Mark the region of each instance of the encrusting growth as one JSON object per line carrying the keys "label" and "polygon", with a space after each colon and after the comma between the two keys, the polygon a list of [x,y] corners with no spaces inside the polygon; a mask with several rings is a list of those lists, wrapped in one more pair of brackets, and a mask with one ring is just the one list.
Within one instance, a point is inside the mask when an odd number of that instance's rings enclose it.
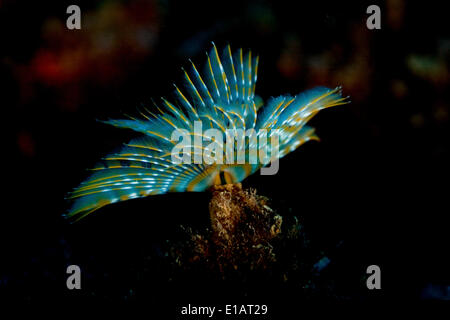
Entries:
{"label": "encrusting growth", "polygon": [[227,266],[237,269],[240,264],[245,264],[251,269],[267,267],[275,258],[270,241],[278,235],[281,231],[282,217],[275,214],[273,210],[268,206],[268,199],[262,196],[257,195],[255,190],[250,189],[246,190],[242,189],[242,185],[240,184],[230,184],[212,187],[212,198],[210,202],[209,207],[212,229],[213,229],[212,238],[215,248],[218,264],[222,268]]}
{"label": "encrusting growth", "polygon": [[263,270],[269,268],[276,260],[276,256],[273,250],[273,243],[281,233],[282,217],[278,215],[269,207],[267,198],[259,195],[252,189],[243,189],[239,183],[215,186],[209,189],[211,193],[211,200],[209,204],[210,220],[212,229],[202,233],[193,232],[190,228],[186,230],[190,238],[188,242],[183,242],[174,255],[176,260],[185,267],[189,268],[192,263],[199,263],[210,269],[216,269],[221,275],[228,275],[234,271],[242,272],[253,270]]}

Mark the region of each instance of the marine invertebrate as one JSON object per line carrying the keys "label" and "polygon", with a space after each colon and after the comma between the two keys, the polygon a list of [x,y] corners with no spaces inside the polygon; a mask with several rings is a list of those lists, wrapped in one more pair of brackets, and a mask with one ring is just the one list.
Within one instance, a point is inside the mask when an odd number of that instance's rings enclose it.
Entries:
{"label": "marine invertebrate", "polygon": [[[184,76],[181,89],[175,85],[174,93],[175,103],[162,98],[160,105],[155,106],[159,113],[155,114],[150,111],[141,112],[142,119],[134,118],[119,120],[109,120],[104,122],[118,127],[132,129],[144,135],[127,143],[118,152],[108,155],[93,169],[94,173],[68,196],[74,202],[66,217],[79,219],[104,206],[115,202],[169,192],[203,191],[214,185],[229,183],[238,183],[268,163],[271,159],[280,158],[297,148],[308,140],[317,139],[313,129],[305,124],[322,109],[347,103],[347,98],[342,97],[340,88],[331,89],[318,87],[295,96],[285,95],[270,99],[263,105],[261,98],[255,96],[255,87],[257,79],[258,56],[253,57],[251,50],[244,54],[243,49],[238,49],[233,55],[230,46],[226,46],[220,56],[214,43],[207,56],[202,76],[194,64],[190,62],[189,70],[183,70]],[[203,153],[207,147],[191,148],[190,155],[197,156],[201,153],[200,159],[213,161],[203,161],[199,163],[174,162],[172,157],[174,148],[178,141],[171,138],[174,131],[186,132],[195,140],[200,135],[194,131],[197,123],[205,129],[214,129],[225,134],[241,132],[242,143],[235,141],[227,148],[221,143],[218,150],[224,154],[232,151],[231,161],[219,163],[212,157]],[[262,143],[257,139],[246,139],[245,132],[250,129],[254,129],[258,138],[264,134],[271,138],[277,136],[278,153],[273,154],[273,142]],[[262,152],[270,158],[250,160],[250,154],[254,151]],[[215,138],[201,133],[201,138],[218,143]],[[238,159],[241,151],[244,151],[242,159]]]}

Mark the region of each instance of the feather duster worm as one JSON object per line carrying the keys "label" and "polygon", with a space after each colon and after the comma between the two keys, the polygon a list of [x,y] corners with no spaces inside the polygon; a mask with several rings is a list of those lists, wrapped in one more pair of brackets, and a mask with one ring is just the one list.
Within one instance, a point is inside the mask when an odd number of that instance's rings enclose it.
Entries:
{"label": "feather duster worm", "polygon": [[[278,138],[278,159],[291,152],[307,141],[313,139],[317,139],[313,129],[305,124],[322,109],[348,103],[347,98],[341,96],[341,87],[333,89],[318,87],[295,96],[284,95],[270,99],[263,105],[261,98],[255,95],[258,65],[258,56],[253,56],[251,51],[244,53],[240,48],[232,54],[230,46],[226,46],[220,55],[213,42],[202,73],[191,61],[188,70],[183,69],[182,86],[174,86],[174,101],[170,102],[162,97],[156,108],[159,113],[155,114],[147,110],[141,113],[141,119],[109,120],[104,122],[118,127],[132,129],[144,135],[125,144],[120,151],[107,156],[93,169],[93,174],[67,197],[74,202],[65,217],[79,219],[106,205],[125,200],[170,192],[203,191],[214,185],[229,183],[238,183],[268,163],[259,159],[255,161],[249,161],[249,153],[256,150],[268,154],[272,143],[261,144],[260,140],[244,139],[243,149],[234,143],[231,147],[234,151],[245,150],[244,161],[233,161],[225,163],[212,162],[192,163],[173,163],[172,152],[177,142],[170,138],[175,129],[186,132],[195,140],[195,125],[200,123],[204,130],[215,129],[225,134],[231,131],[254,129],[257,133],[264,132],[270,138],[276,134]],[[195,156],[199,151],[194,147],[190,154]],[[221,145],[223,153],[228,151]]]}

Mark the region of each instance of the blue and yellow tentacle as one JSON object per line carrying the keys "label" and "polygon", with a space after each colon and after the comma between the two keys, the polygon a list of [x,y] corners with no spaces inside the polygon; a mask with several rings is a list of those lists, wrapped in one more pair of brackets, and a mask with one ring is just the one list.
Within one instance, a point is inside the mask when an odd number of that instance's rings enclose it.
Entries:
{"label": "blue and yellow tentacle", "polygon": [[[340,88],[331,89],[321,87],[310,90],[293,97],[283,96],[272,98],[264,105],[261,98],[255,95],[259,59],[251,51],[245,52],[240,48],[232,54],[230,46],[226,46],[220,55],[214,43],[207,54],[204,68],[201,74],[193,62],[189,62],[188,68],[184,69],[181,86],[174,85],[174,103],[162,98],[156,108],[160,113],[141,112],[142,119],[107,120],[103,122],[117,127],[131,129],[144,135],[140,138],[134,139],[123,146],[120,150],[105,157],[92,171],[92,175],[67,197],[74,202],[66,216],[70,218],[80,219],[90,213],[108,204],[131,199],[170,192],[203,191],[215,184],[240,182],[263,166],[262,162],[252,163],[248,162],[250,150],[270,147],[270,143],[265,147],[250,139],[246,139],[243,147],[246,153],[244,163],[180,163],[172,163],[171,152],[176,142],[170,139],[174,130],[184,130],[194,139],[194,121],[200,121],[204,130],[214,128],[226,135],[226,131],[230,130],[235,133],[239,130],[245,131],[251,129],[258,131],[266,131],[269,135],[278,134],[280,141],[280,158],[292,151],[308,140],[317,139],[313,129],[305,125],[321,109],[348,103],[346,99],[342,97]],[[192,147],[191,156],[203,151]],[[238,149],[237,144],[233,144],[235,159]],[[224,144],[221,149],[226,152]]]}

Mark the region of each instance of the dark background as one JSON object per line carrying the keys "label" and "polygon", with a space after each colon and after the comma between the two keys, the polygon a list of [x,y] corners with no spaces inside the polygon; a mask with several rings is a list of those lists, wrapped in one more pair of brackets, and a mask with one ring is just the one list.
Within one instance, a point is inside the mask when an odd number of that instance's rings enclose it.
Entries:
{"label": "dark background", "polygon": [[[69,224],[60,216],[69,208],[63,197],[87,176],[86,168],[92,167],[98,159],[135,135],[131,132],[106,126],[95,120],[137,114],[137,106],[150,104],[151,98],[170,95],[172,83],[181,77],[180,67],[190,58],[201,65],[212,40],[220,47],[230,43],[233,48],[250,48],[261,56],[256,92],[264,99],[286,93],[294,94],[318,85],[333,87],[342,84],[344,93],[351,96],[352,104],[323,111],[311,121],[322,142],[310,142],[280,161],[280,172],[274,176],[253,176],[244,181],[244,186],[253,187],[272,200],[273,206],[283,215],[300,216],[314,246],[332,256],[329,276],[336,282],[337,296],[356,301],[408,301],[434,297],[450,299],[449,286],[448,239],[449,81],[450,45],[447,14],[438,4],[395,0],[379,2],[382,16],[382,30],[368,30],[366,8],[375,2],[311,1],[135,1],[22,2],[18,1],[0,1],[0,67],[2,122],[6,132],[2,154],[4,176],[2,193],[0,290],[6,297],[23,302],[73,301],[88,302],[143,301],[159,306],[162,302],[179,303],[222,303],[253,298],[253,303],[266,303],[287,297],[295,301],[297,289],[278,289],[262,283],[245,298],[234,284],[221,284],[170,282],[160,249],[165,241],[176,238],[179,224],[200,227],[208,224],[208,193],[171,194],[130,201],[103,208],[77,224]],[[382,291],[368,292],[363,281],[366,266],[378,264],[382,271]],[[65,268],[71,264],[78,264],[83,272],[82,291],[67,291]],[[69,30],[65,28],[66,9],[69,4],[79,4],[82,14],[82,30]]]}

